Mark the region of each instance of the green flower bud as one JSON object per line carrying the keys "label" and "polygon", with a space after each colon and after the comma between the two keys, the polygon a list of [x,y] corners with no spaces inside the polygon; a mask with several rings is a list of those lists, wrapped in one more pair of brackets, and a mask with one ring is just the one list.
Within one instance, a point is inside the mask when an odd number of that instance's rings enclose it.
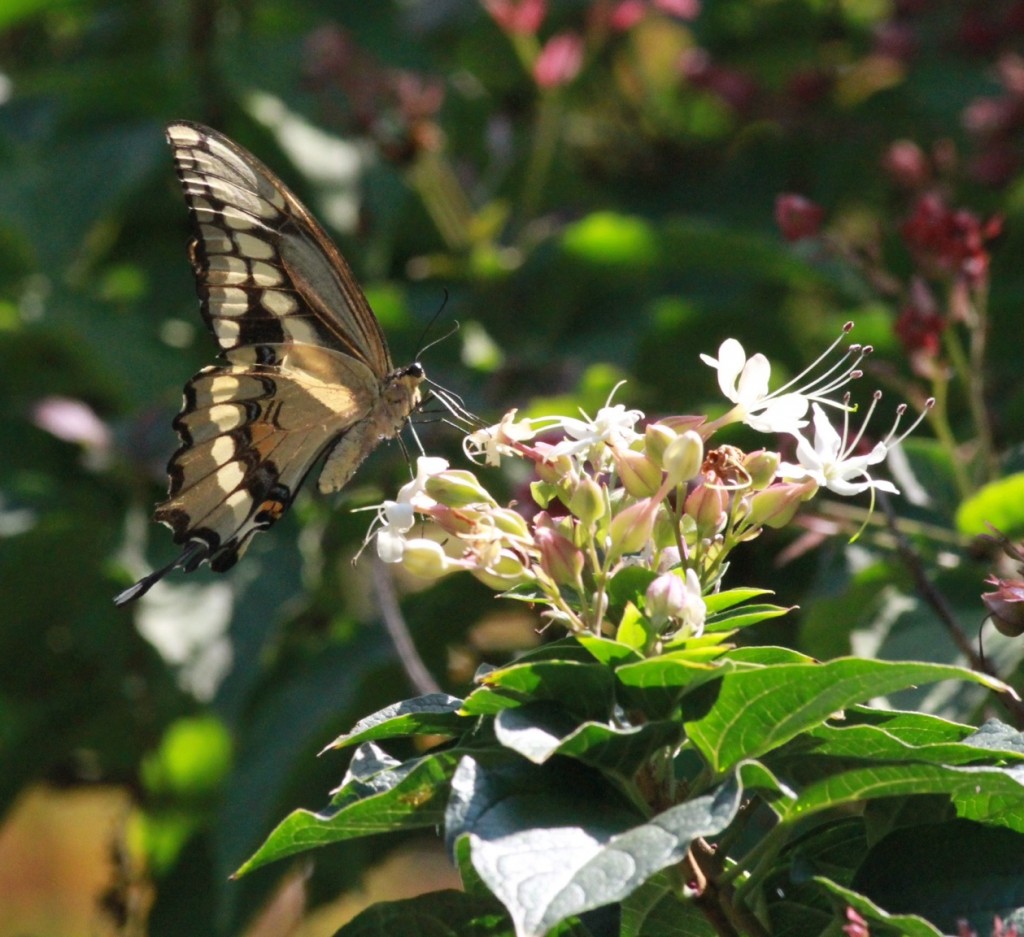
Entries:
{"label": "green flower bud", "polygon": [[441,545],[435,541],[424,538],[414,538],[406,542],[401,561],[402,566],[413,575],[426,579],[436,579],[456,569],[463,568],[463,563],[448,556]]}
{"label": "green flower bud", "polygon": [[670,480],[675,485],[683,484],[696,477],[700,472],[704,457],[704,446],[702,437],[693,430],[688,430],[675,438],[666,448],[663,457],[663,466]]}
{"label": "green flower bud", "polygon": [[645,454],[631,450],[614,451],[614,458],[619,478],[626,491],[632,496],[638,498],[650,497],[658,490],[662,481],[662,472],[656,463]]}
{"label": "green flower bud", "polygon": [[536,471],[541,480],[560,487],[573,480],[574,473],[572,459],[567,455],[561,455],[554,458],[538,460],[535,464]]}
{"label": "green flower bud", "polygon": [[667,446],[678,436],[675,431],[661,423],[651,423],[645,427],[644,451],[659,467],[663,467],[663,455]]}
{"label": "green flower bud", "polygon": [[774,479],[781,460],[778,453],[765,450],[758,450],[747,454],[743,461],[743,466],[750,476],[752,489],[756,491],[766,489]]}
{"label": "green flower bud", "polygon": [[811,499],[818,489],[817,483],[811,480],[797,483],[780,483],[756,492],[749,497],[749,507],[748,522],[757,526],[765,526],[778,529],[789,524],[802,502]]}
{"label": "green flower bud", "polygon": [[604,490],[588,475],[584,475],[571,493],[567,506],[572,514],[586,525],[592,525],[603,517],[605,510],[605,503]]}
{"label": "green flower bud", "polygon": [[471,472],[464,470],[453,470],[449,469],[428,478],[425,485],[426,493],[440,503],[450,507],[460,507],[473,504],[495,504],[494,499],[481,485]]}

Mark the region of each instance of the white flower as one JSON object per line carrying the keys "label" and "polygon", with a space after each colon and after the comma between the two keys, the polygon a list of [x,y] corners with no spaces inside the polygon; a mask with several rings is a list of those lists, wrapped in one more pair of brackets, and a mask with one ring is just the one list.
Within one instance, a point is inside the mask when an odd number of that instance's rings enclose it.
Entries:
{"label": "white flower", "polygon": [[606,444],[614,448],[627,449],[644,436],[634,430],[636,423],[644,417],[643,412],[637,409],[627,410],[623,404],[611,405],[611,398],[620,385],[615,385],[605,406],[598,410],[597,415],[592,419],[581,409],[582,419],[560,417],[557,423],[565,432],[567,438],[553,446],[550,453],[550,459],[563,455],[576,455],[582,453],[594,458]]}
{"label": "white flower", "polygon": [[[375,508],[377,513],[367,533],[363,548],[367,546],[371,538],[375,535],[378,555],[385,563],[397,563],[402,560],[406,543],[406,535],[415,523],[415,510],[427,511],[437,503],[425,493],[425,487],[429,478],[448,469],[448,462],[443,458],[422,456],[417,459],[417,475],[399,490],[397,500],[386,500]],[[362,510],[374,510],[371,506]]]}
{"label": "white flower", "polygon": [[[449,463],[444,459],[439,457],[419,456],[416,461],[417,469],[415,477],[398,491],[398,501],[411,503],[417,499],[427,498],[424,493],[427,480],[432,476],[439,474],[448,469]],[[432,505],[433,499],[427,499]]]}
{"label": "white flower", "polygon": [[878,442],[867,455],[851,456],[859,443],[864,427],[852,441],[848,441],[846,425],[842,436],[835,430],[818,404],[813,404],[813,415],[815,437],[813,445],[799,432],[793,434],[797,440],[797,456],[799,464],[781,463],[777,475],[783,479],[796,481],[809,479],[841,496],[855,495],[871,488],[898,495],[898,490],[890,481],[872,479],[867,470],[868,466],[880,463],[886,458],[892,433],[884,441]]}
{"label": "white flower", "polygon": [[808,399],[799,393],[774,394],[769,393],[770,363],[763,354],[757,353],[748,359],[742,346],[736,339],[728,338],[720,345],[718,360],[702,353],[701,360],[718,371],[718,382],[724,396],[736,405],[731,417],[763,432],[792,432],[806,425],[806,420],[802,419],[808,407]]}
{"label": "white flower", "polygon": [[646,592],[646,611],[655,626],[660,628],[669,621],[677,623],[679,630],[685,629],[685,633],[691,637],[698,637],[702,633],[706,616],[706,604],[703,599],[699,578],[693,569],[687,569],[683,578],[675,571],[665,572],[652,581]]}
{"label": "white flower", "polygon": [[515,421],[517,409],[513,409],[504,415],[499,424],[474,431],[464,438],[463,449],[468,459],[476,464],[482,455],[485,465],[498,466],[502,455],[515,455],[513,444],[517,442],[524,442],[533,438],[536,432],[533,426],[533,420],[527,419]]}
{"label": "white flower", "polygon": [[864,356],[871,352],[871,346],[851,345],[840,359],[813,377],[815,370],[820,368],[854,325],[847,322],[839,336],[815,362],[781,388],[769,392],[771,366],[764,354],[756,353],[748,359],[741,344],[731,337],[721,344],[717,359],[701,354],[701,360],[718,371],[718,381],[723,394],[736,405],[725,415],[704,428],[713,430],[728,423],[740,421],[758,431],[795,433],[808,424],[804,418],[810,402],[814,401],[835,407],[845,407],[828,396],[863,373],[857,367]]}
{"label": "white flower", "polygon": [[375,523],[379,524],[376,534],[377,555],[386,563],[396,563],[401,562],[405,548],[405,536],[412,527],[415,520],[412,504],[386,500],[379,509]]}

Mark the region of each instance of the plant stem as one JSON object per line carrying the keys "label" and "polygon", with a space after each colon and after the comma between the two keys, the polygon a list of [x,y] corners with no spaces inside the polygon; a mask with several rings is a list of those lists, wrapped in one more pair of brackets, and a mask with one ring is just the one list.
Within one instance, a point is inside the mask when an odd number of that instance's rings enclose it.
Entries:
{"label": "plant stem", "polygon": [[538,210],[558,145],[561,134],[563,113],[562,96],[557,89],[541,94],[532,138],[532,147],[528,162],[520,200],[521,222],[531,221]]}
{"label": "plant stem", "polygon": [[946,450],[949,456],[957,488],[961,498],[966,498],[973,490],[966,470],[957,453],[959,447],[948,421],[948,380],[943,377],[935,380],[932,387],[935,404],[928,414],[928,420],[940,442]]}

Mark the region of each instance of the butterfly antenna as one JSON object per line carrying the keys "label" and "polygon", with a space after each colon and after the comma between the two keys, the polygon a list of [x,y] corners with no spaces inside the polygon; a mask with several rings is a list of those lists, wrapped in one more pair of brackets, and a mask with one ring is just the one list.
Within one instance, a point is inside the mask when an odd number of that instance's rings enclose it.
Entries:
{"label": "butterfly antenna", "polygon": [[416,360],[419,361],[424,353],[430,348],[442,341],[446,339],[459,330],[459,324],[456,320],[452,329],[444,335],[424,346],[423,342],[446,307],[449,299],[449,293],[447,289],[443,289],[444,298],[441,304],[424,328],[419,338],[417,343],[419,350],[416,355]]}

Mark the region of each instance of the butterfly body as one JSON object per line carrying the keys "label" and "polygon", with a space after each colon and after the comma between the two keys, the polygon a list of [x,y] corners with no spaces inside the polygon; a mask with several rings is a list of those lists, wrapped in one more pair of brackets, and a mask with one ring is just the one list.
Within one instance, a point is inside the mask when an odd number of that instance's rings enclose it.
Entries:
{"label": "butterfly body", "polygon": [[252,155],[212,129],[177,121],[167,128],[195,235],[189,250],[204,318],[221,348],[224,363],[202,369],[185,387],[183,407],[174,423],[182,444],[169,463],[169,498],[156,509],[155,518],[170,527],[184,552],[169,565],[145,577],[114,600],[119,605],[138,597],[176,566],[190,571],[207,561],[216,572],[232,567],[257,531],[266,529],[282,516],[311,467],[327,452],[318,485],[323,492],[341,489],[381,440],[396,437],[420,402],[421,365],[394,368],[382,330],[346,262],[319,224],[282,182]]}

